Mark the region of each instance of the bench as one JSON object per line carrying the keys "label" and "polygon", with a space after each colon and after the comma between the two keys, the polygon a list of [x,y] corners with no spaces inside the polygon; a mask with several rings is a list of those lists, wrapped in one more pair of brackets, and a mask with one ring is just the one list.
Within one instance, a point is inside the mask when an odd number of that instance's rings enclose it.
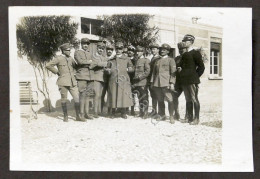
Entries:
{"label": "bench", "polygon": [[[37,112],[38,111],[34,110],[33,105],[38,105],[38,92],[36,91],[32,91],[31,82],[29,81],[21,81],[19,82],[20,94],[20,106],[22,106],[21,111],[21,115],[28,115],[31,117],[29,118],[34,117],[36,120],[37,118]],[[27,106],[29,105],[30,109],[28,111],[28,107],[26,110],[24,106]]]}

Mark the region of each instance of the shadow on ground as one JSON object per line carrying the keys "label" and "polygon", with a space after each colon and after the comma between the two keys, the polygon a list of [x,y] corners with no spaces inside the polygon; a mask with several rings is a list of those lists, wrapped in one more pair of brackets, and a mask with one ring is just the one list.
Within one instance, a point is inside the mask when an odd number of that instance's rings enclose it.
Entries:
{"label": "shadow on ground", "polygon": [[222,121],[220,120],[216,120],[218,121],[203,122],[199,124],[204,125],[210,127],[218,128],[222,128]]}

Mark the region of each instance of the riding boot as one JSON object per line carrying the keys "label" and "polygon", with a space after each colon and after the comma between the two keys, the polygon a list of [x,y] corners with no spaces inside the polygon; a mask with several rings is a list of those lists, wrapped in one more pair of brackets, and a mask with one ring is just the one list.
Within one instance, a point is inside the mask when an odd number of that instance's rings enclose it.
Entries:
{"label": "riding boot", "polygon": [[112,108],[112,110],[110,118],[112,119],[116,117],[116,108]]}
{"label": "riding boot", "polygon": [[149,118],[148,117],[148,106],[147,104],[144,108],[144,112],[143,110],[144,114],[142,118],[145,119]]}
{"label": "riding boot", "polygon": [[134,116],[136,115],[134,110],[134,106],[135,105],[131,106],[131,115]]}
{"label": "riding boot", "polygon": [[158,112],[159,116],[161,117],[156,119],[157,121],[164,120],[166,119],[165,112],[165,105],[164,101],[158,101]]}
{"label": "riding boot", "polygon": [[126,110],[126,108],[121,108],[121,117],[125,119],[127,119]]}
{"label": "riding boot", "polygon": [[189,123],[193,121],[193,102],[188,102],[188,109],[187,107],[188,111],[187,110],[188,113],[188,121]]}
{"label": "riding boot", "polygon": [[81,117],[80,108],[80,104],[79,103],[75,103],[75,107],[76,117],[76,121],[80,121],[85,122],[86,121],[82,115]]}
{"label": "riding boot", "polygon": [[174,119],[177,120],[181,119],[180,118],[180,116],[178,106],[179,104],[178,99],[176,96],[173,100],[174,115]]}
{"label": "riding boot", "polygon": [[68,122],[68,118],[67,107],[66,103],[61,103],[64,116],[64,117],[63,121],[66,122]]}
{"label": "riding boot", "polygon": [[172,102],[168,102],[168,107],[170,118],[170,123],[172,124],[176,123],[175,122],[173,114],[174,108],[174,103]]}
{"label": "riding boot", "polygon": [[94,118],[90,116],[89,113],[89,101],[87,96],[85,99],[85,104],[84,102],[85,106],[85,116],[83,116],[87,119],[93,120],[92,119]]}
{"label": "riding boot", "polygon": [[195,102],[194,104],[195,116],[194,120],[189,124],[194,125],[200,124],[199,123],[199,117],[200,107],[200,103],[199,102]]}

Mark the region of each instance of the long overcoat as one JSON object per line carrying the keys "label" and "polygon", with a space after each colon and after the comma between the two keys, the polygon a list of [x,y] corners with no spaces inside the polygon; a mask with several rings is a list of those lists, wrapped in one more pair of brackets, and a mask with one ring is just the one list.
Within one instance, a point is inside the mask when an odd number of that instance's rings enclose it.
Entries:
{"label": "long overcoat", "polygon": [[125,108],[129,107],[133,105],[132,98],[131,87],[130,78],[128,73],[133,73],[133,65],[129,57],[123,55],[120,57],[116,57],[116,56],[112,59],[109,60],[107,68],[107,71],[109,75],[108,94],[108,103],[110,107],[115,108]]}

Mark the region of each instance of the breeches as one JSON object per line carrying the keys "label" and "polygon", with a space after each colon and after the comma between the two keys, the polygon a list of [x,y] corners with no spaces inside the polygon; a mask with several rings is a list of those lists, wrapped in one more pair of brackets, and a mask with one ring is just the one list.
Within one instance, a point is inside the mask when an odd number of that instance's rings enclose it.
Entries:
{"label": "breeches", "polygon": [[68,91],[69,91],[73,98],[76,103],[80,102],[79,101],[79,96],[78,87],[76,86],[59,86],[59,90],[61,95],[61,102],[64,103],[67,101],[67,97]]}
{"label": "breeches", "polygon": [[182,89],[183,89],[186,101],[187,102],[191,102],[195,103],[198,102],[198,93],[199,89],[198,84],[191,84],[187,85],[182,85]]}
{"label": "breeches", "polygon": [[78,80],[78,89],[81,94],[85,96],[94,96],[94,81],[80,80]]}
{"label": "breeches", "polygon": [[165,100],[168,102],[172,102],[173,100],[173,94],[171,90],[166,87],[153,87],[152,90],[153,88],[155,95],[156,93],[157,99],[160,103],[161,102]]}

